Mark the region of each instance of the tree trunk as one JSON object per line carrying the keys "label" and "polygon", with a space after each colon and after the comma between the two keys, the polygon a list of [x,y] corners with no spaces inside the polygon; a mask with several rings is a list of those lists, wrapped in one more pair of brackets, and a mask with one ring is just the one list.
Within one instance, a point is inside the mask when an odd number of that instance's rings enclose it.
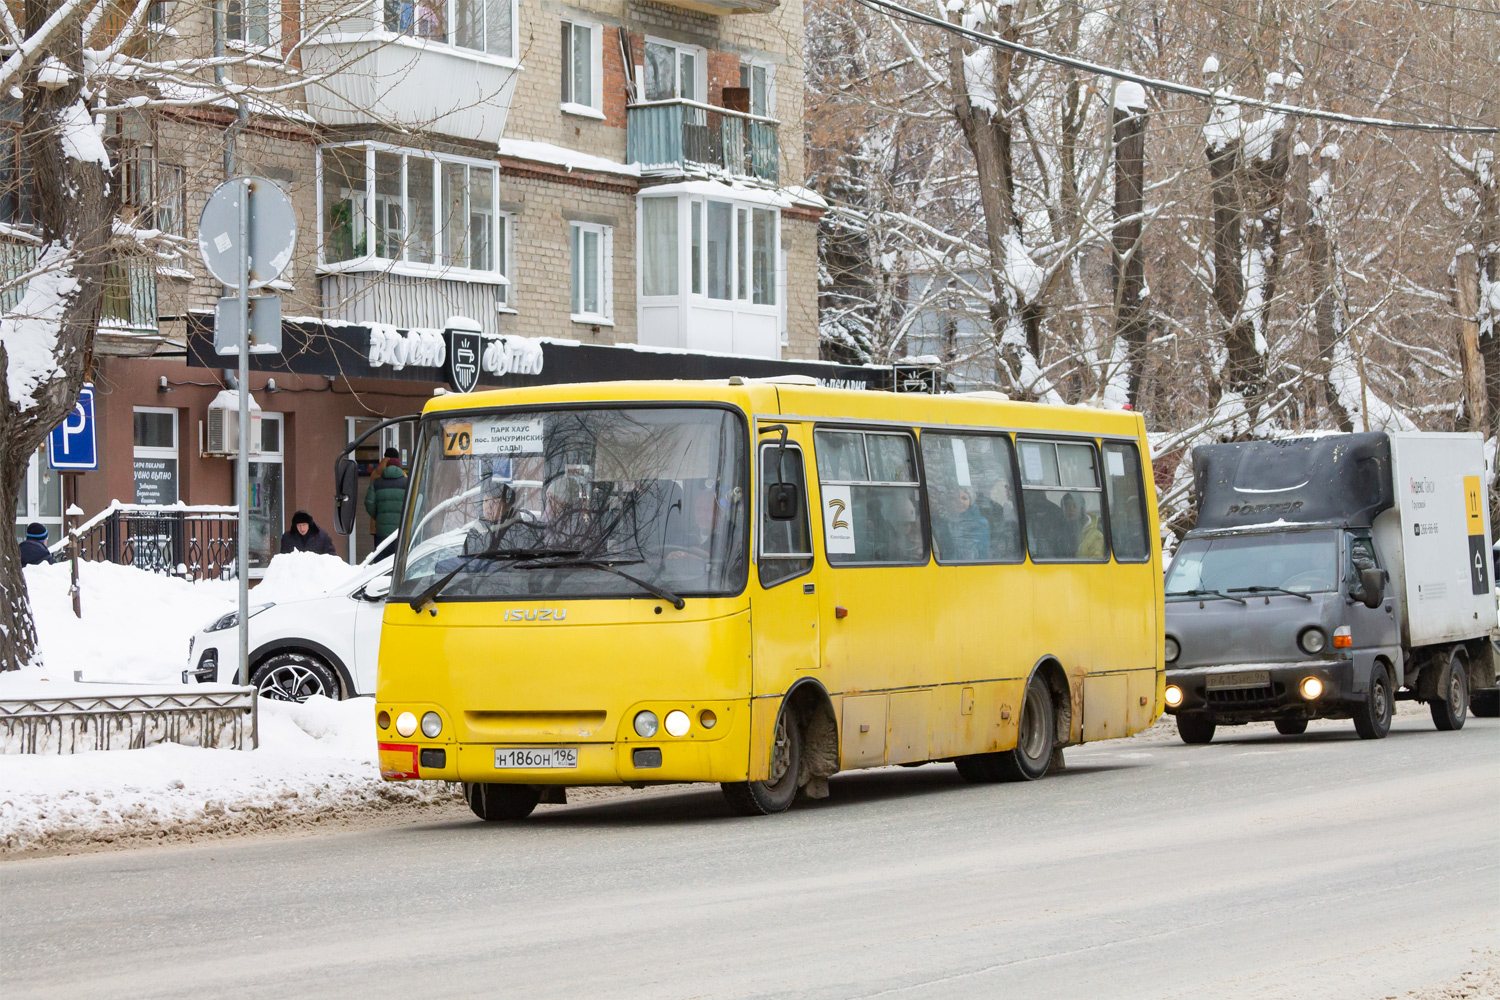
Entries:
{"label": "tree trunk", "polygon": [[1485,366],[1480,353],[1480,339],[1478,318],[1480,277],[1476,255],[1472,251],[1458,254],[1455,263],[1454,288],[1454,305],[1458,315],[1457,339],[1462,373],[1464,416],[1464,429],[1484,432],[1488,429]]}
{"label": "tree trunk", "polygon": [[[83,74],[81,26],[75,21],[37,55],[53,57],[74,73],[70,83],[52,90],[37,86],[33,71],[23,85],[23,123],[20,135],[32,171],[44,182],[35,184],[41,239],[38,262],[16,306],[6,310],[0,325],[0,367],[7,375],[0,383],[0,514],[14,523],[16,498],[31,456],[74,406],[88,364],[119,195],[112,185],[106,165],[89,156],[89,150],[102,147],[78,95]],[[34,660],[36,635],[13,531],[6,531],[0,543],[0,670],[13,670]],[[25,32],[32,37],[60,5],[59,0],[30,0],[25,7]],[[65,129],[72,137],[72,154],[64,150]],[[37,365],[39,351],[53,363]]]}
{"label": "tree trunk", "polygon": [[1115,179],[1112,273],[1115,309],[1115,335],[1126,344],[1127,398],[1132,409],[1140,410],[1140,390],[1145,369],[1148,325],[1144,302],[1144,257],[1141,245],[1144,205],[1144,140],[1147,117],[1143,109],[1117,107],[1113,111]]}
{"label": "tree trunk", "polygon": [[1242,269],[1243,249],[1243,218],[1239,140],[1224,142],[1218,149],[1208,146],[1207,155],[1211,181],[1213,285],[1212,293],[1215,304],[1225,324],[1223,335],[1228,357],[1220,379],[1225,390],[1246,393],[1256,368],[1256,357],[1253,326],[1242,310],[1245,296],[1245,283]]}
{"label": "tree trunk", "polygon": [[1314,326],[1319,362],[1323,403],[1341,431],[1348,433],[1354,430],[1353,422],[1337,393],[1331,376],[1335,347],[1344,334],[1338,291],[1336,254],[1329,231],[1333,174],[1337,160],[1326,159],[1315,191],[1309,184],[1309,211],[1304,231],[1308,254],[1311,291],[1314,298]]}

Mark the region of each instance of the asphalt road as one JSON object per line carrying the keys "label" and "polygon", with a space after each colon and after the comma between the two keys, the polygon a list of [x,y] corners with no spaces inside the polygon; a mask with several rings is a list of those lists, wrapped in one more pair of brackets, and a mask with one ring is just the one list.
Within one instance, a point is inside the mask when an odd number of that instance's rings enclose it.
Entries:
{"label": "asphalt road", "polygon": [[1461,733],[1435,733],[1424,717],[1402,716],[1386,741],[1359,742],[1348,723],[1320,723],[1305,737],[1229,733],[1208,747],[1121,740],[1067,751],[1068,771],[1028,785],[966,786],[946,764],[838,776],[830,800],[757,821],[730,817],[715,788],[547,808],[519,827],[460,822],[0,863],[0,995],[19,997],[502,997],[1125,998],[1381,998],[1446,980],[1495,957],[1500,906],[1500,722],[1473,719]]}

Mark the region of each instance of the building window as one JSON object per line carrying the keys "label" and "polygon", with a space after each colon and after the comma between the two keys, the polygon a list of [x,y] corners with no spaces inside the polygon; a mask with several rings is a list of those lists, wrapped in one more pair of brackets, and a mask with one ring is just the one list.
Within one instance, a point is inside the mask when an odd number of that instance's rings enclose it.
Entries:
{"label": "building window", "polygon": [[135,503],[152,505],[173,504],[179,500],[178,413],[174,408],[135,408],[133,412],[134,432],[133,472]]}
{"label": "building window", "polygon": [[641,252],[642,294],[649,296],[677,295],[679,287],[678,226],[677,201],[676,197],[648,197],[642,199],[641,222]]}
{"label": "building window", "polygon": [[612,271],[612,228],[607,226],[575,222],[570,224],[572,308],[573,321],[593,323],[609,322],[611,317],[610,278]]}
{"label": "building window", "polygon": [[774,70],[770,67],[760,64],[746,63],[740,66],[740,86],[749,92],[749,112],[760,117],[773,117],[773,90]]}
{"label": "building window", "polygon": [[507,58],[514,58],[515,0],[383,0],[383,22],[387,31],[449,44],[461,48]]}
{"label": "building window", "polygon": [[[641,198],[639,230],[643,296],[674,296],[685,285],[693,296],[764,306],[776,306],[777,267],[779,240],[777,210],[709,199],[688,198],[686,241],[689,249],[685,259],[679,257],[679,217],[675,196],[654,196]],[[685,265],[688,275],[681,279],[676,271]]]}
{"label": "building window", "polygon": [[602,29],[596,25],[564,20],[561,26],[562,58],[562,87],[561,101],[564,112],[587,114],[592,117],[602,117]]}
{"label": "building window", "polygon": [[323,263],[328,265],[371,258],[417,265],[436,276],[490,275],[503,278],[506,270],[498,198],[497,169],[492,165],[453,158],[357,146],[327,147],[319,153],[320,239]]}
{"label": "building window", "polygon": [[776,301],[776,263],[778,243],[777,234],[778,213],[774,210],[757,208],[752,210],[751,258],[752,262],[753,302],[758,305],[774,305]]}
{"label": "building window", "polygon": [[17,542],[24,540],[27,527],[33,521],[42,523],[48,530],[47,545],[61,540],[63,524],[63,498],[60,473],[51,467],[47,454],[47,448],[43,446],[33,453],[29,460],[16,501],[14,530]]}
{"label": "building window", "polygon": [[237,42],[247,46],[264,48],[273,45],[279,38],[279,22],[280,16],[279,3],[274,3],[270,0],[228,0],[225,25],[226,37],[230,42]]}
{"label": "building window", "polygon": [[670,100],[678,98],[703,102],[706,89],[704,77],[706,66],[703,50],[689,46],[681,46],[657,40],[647,40],[645,44],[644,79],[645,100],[649,101]]}

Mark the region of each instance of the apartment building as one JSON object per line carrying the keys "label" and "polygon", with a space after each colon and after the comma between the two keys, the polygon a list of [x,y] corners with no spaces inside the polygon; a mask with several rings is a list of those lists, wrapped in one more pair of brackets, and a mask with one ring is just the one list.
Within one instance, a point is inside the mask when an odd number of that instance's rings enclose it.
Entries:
{"label": "apartment building", "polygon": [[[106,127],[130,214],[139,226],[196,239],[197,219],[212,189],[232,173],[266,176],[287,191],[299,219],[298,253],[272,290],[283,298],[283,351],[252,357],[251,395],[260,414],[252,464],[252,572],[270,560],[283,526],[297,508],[332,521],[332,460],[347,443],[383,419],[416,411],[435,390],[468,385],[453,369],[454,337],[477,346],[479,387],[617,378],[750,376],[797,372],[849,385],[876,386],[882,373],[817,361],[816,231],[824,204],[802,181],[803,18],[801,0],[301,0],[229,0],[217,19],[210,6],[163,0],[150,8],[149,54],[226,53],[230,80],[266,87],[239,107],[206,84],[200,101],[179,81],[180,104],[111,114]],[[101,469],[81,477],[77,500],[87,516],[122,503],[234,505],[233,462],[206,447],[207,410],[232,381],[233,358],[214,354],[212,308],[224,290],[186,249],[177,260],[122,259],[111,273],[92,374],[99,406]],[[18,524],[41,519],[57,539],[63,506],[58,479],[40,452],[17,513]],[[23,232],[28,218],[24,164],[12,135],[0,152],[0,220]],[[409,430],[391,429],[359,453],[368,466],[389,446],[409,455]],[[0,265],[22,267],[28,248],[19,239]],[[362,525],[346,551],[362,557],[370,542]],[[182,553],[146,553],[135,560],[181,562]]]}

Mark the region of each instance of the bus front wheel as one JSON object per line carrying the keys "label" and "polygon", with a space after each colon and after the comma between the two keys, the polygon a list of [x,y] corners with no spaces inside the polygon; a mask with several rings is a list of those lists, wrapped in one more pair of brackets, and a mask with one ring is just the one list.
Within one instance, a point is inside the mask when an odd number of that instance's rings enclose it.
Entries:
{"label": "bus front wheel", "polygon": [[737,814],[749,816],[766,815],[783,812],[789,808],[796,796],[799,778],[802,735],[801,728],[790,706],[783,706],[775,728],[771,759],[770,774],[765,781],[721,783],[723,795]]}
{"label": "bus front wheel", "polygon": [[539,786],[504,784],[463,782],[464,797],[475,815],[484,820],[492,822],[521,820],[530,815],[540,801],[541,790]]}
{"label": "bus front wheel", "polygon": [[1006,781],[1027,781],[1041,778],[1047,771],[1054,750],[1056,726],[1051,692],[1043,678],[1034,675],[1028,684],[1018,726],[1016,746],[1011,750],[958,757],[955,762],[959,774],[964,780],[975,783]]}

